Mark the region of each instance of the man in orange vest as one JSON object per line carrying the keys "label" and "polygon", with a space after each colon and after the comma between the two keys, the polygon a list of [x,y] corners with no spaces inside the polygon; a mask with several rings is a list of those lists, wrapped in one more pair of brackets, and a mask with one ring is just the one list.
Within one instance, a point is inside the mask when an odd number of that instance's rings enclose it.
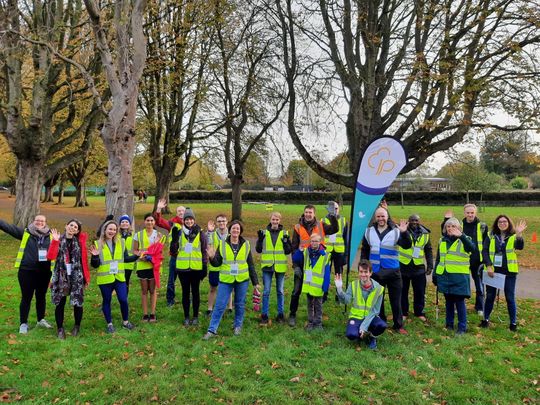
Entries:
{"label": "man in orange vest", "polygon": [[[328,234],[335,234],[339,229],[339,225],[335,215],[334,209],[332,209],[329,216],[330,224],[321,223],[315,216],[315,207],[312,205],[306,205],[303,214],[300,218],[298,224],[295,225],[292,234],[292,249],[293,255],[298,250],[302,251],[310,245],[310,238],[313,233],[320,233],[322,240]],[[302,264],[296,263],[293,259],[294,279],[294,287],[290,303],[289,326],[296,326],[296,313],[298,308],[299,300],[302,291],[303,277],[303,271]]]}

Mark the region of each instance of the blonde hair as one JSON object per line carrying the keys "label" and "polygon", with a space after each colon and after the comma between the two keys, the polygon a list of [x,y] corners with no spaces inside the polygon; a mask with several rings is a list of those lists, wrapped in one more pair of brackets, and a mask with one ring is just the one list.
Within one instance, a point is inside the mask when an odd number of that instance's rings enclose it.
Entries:
{"label": "blonde hair", "polygon": [[318,238],[318,241],[321,242],[322,240],[322,236],[318,233],[313,233],[310,237],[310,241],[312,241],[315,239],[313,238]]}
{"label": "blonde hair", "polygon": [[272,218],[274,216],[280,219],[282,218],[282,217],[281,213],[277,212],[272,212],[270,218]]}
{"label": "blonde hair", "polygon": [[455,217],[451,217],[445,222],[444,226],[444,230],[445,232],[448,225],[453,225],[457,227],[461,232],[462,230],[462,225],[460,221],[456,218]]}

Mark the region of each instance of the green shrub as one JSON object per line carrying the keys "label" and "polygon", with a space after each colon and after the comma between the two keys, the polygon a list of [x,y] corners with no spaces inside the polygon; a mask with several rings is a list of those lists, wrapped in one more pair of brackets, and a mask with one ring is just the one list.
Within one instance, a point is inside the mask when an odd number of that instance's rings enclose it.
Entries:
{"label": "green shrub", "polygon": [[532,184],[532,188],[536,189],[540,189],[540,172],[537,172],[530,175],[529,178]]}
{"label": "green shrub", "polygon": [[516,177],[510,181],[510,184],[513,189],[527,189],[528,187],[528,183],[526,179],[518,176],[519,177]]}

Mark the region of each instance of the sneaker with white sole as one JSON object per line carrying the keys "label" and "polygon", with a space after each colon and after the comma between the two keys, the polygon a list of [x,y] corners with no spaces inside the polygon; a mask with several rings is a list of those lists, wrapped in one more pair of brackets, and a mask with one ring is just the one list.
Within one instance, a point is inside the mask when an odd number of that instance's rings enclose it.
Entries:
{"label": "sneaker with white sole", "polygon": [[53,328],[52,327],[52,325],[44,318],[37,322],[37,326],[49,329]]}
{"label": "sneaker with white sole", "polygon": [[20,325],[19,332],[21,334],[27,334],[28,332],[28,325],[27,323],[23,323]]}

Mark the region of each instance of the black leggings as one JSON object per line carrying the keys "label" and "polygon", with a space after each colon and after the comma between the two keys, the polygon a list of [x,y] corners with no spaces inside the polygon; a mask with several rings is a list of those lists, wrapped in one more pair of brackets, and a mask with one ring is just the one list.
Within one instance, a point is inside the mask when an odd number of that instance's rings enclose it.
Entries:
{"label": "black leggings", "polygon": [[19,270],[18,275],[18,279],[21,291],[20,314],[20,324],[27,323],[32,299],[35,292],[36,300],[36,306],[37,320],[39,321],[45,317],[46,301],[46,295],[52,273],[49,271],[43,271]]}
{"label": "black leggings", "polygon": [[[57,328],[62,328],[64,320],[64,311],[67,297],[64,296],[56,307],[55,312],[55,317]],[[75,326],[80,326],[82,320],[83,314],[83,307],[73,306],[74,316],[75,322]]]}
{"label": "black leggings", "polygon": [[189,319],[190,307],[190,289],[192,294],[193,306],[193,317],[198,317],[200,302],[200,295],[199,288],[201,280],[201,275],[202,271],[177,271],[180,281],[182,289],[182,302],[184,313],[185,319]]}

